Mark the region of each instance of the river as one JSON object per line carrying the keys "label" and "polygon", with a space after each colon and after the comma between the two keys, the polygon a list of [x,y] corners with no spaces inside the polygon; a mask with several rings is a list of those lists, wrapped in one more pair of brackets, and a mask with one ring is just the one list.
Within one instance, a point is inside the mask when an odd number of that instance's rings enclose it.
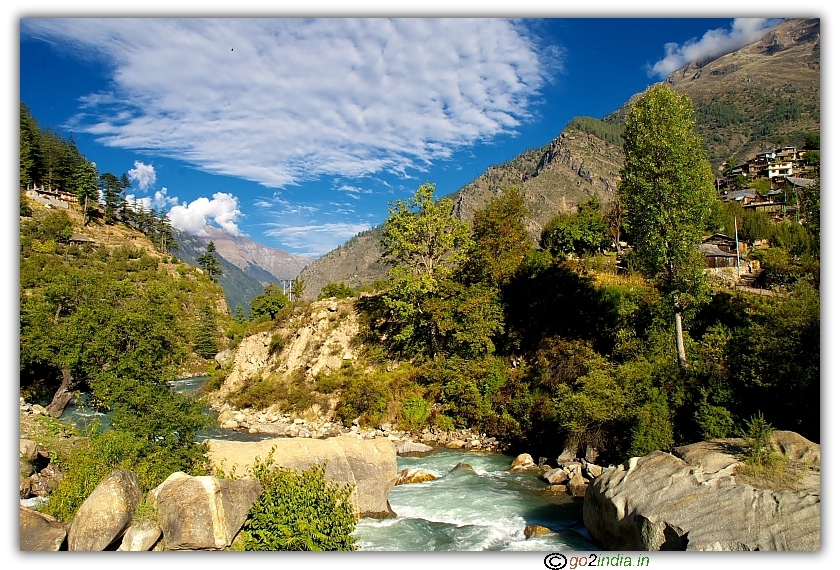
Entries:
{"label": "river", "polygon": [[[398,458],[398,470],[415,466],[430,471],[440,478],[434,481],[397,486],[392,489],[388,499],[397,518],[379,520],[368,518],[359,520],[355,533],[360,551],[461,551],[494,550],[567,551],[580,550],[593,551],[597,548],[573,528],[578,524],[581,502],[563,494],[545,493],[547,484],[538,479],[535,472],[508,473],[508,469],[513,457],[495,453],[480,453],[441,449],[436,454],[422,458]],[[81,404],[70,404],[61,419],[83,426],[96,417],[107,427],[107,415],[96,414],[85,407],[83,399]],[[265,439],[269,436],[219,429],[215,423],[208,430],[197,435],[199,440],[210,438],[249,441]],[[184,393],[196,392],[207,377],[198,377],[170,382],[173,390]],[[556,532],[526,540],[524,534],[525,525],[543,525]],[[461,469],[451,471],[458,462],[470,463],[474,470]]]}

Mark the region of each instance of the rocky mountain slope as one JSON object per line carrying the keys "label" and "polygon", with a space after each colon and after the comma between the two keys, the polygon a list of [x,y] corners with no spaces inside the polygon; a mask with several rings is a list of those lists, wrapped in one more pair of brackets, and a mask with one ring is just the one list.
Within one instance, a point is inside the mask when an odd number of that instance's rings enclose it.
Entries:
{"label": "rocky mountain slope", "polygon": [[212,227],[207,227],[209,238],[203,238],[205,242],[214,241],[218,253],[227,260],[241,269],[247,274],[259,275],[261,269],[277,279],[293,279],[309,264],[314,260],[310,257],[292,254],[277,248],[272,248],[253,241],[245,236],[235,237],[220,229]]}
{"label": "rocky mountain slope", "polygon": [[[790,19],[784,21],[756,42],[711,61],[692,63],[672,73],[665,81],[676,90],[688,94],[695,106],[699,133],[703,138],[710,160],[715,170],[732,155],[738,160],[750,158],[757,152],[783,144],[803,147],[807,134],[820,134],[820,19]],[[632,99],[609,117],[620,120],[629,109]]]}
{"label": "rocky mountain slope", "polygon": [[[803,145],[808,135],[819,134],[820,106],[820,23],[818,19],[792,19],[783,22],[758,41],[739,50],[707,62],[692,63],[671,74],[666,81],[677,90],[687,93],[695,104],[698,127],[715,171],[732,155],[738,160],[747,158],[761,149],[780,144]],[[543,147],[529,150],[509,162],[491,167],[475,180],[453,194],[455,216],[469,221],[473,214],[506,186],[516,185],[523,191],[531,215],[526,222],[533,238],[537,239],[544,224],[556,213],[570,211],[593,195],[606,202],[614,198],[623,161],[622,147],[605,141],[601,128],[589,128],[574,119],[559,136]],[[355,238],[312,263],[301,273],[307,284],[306,296],[313,299],[326,283],[343,281],[354,287],[384,278],[388,268],[377,263],[381,253],[380,241],[382,230],[381,226]],[[603,120],[614,130],[619,129],[634,97]],[[590,119],[589,124],[601,122]]]}
{"label": "rocky mountain slope", "polygon": [[197,265],[196,258],[206,253],[206,245],[212,240],[217,248],[216,252],[225,273],[218,280],[224,289],[229,306],[234,309],[238,303],[247,311],[250,302],[256,295],[260,294],[269,283],[276,283],[282,279],[294,279],[313,259],[307,256],[291,254],[283,250],[269,247],[253,241],[245,236],[234,237],[220,229],[207,226],[208,236],[194,236],[176,230],[175,234],[179,249],[175,251],[176,256],[188,263]]}

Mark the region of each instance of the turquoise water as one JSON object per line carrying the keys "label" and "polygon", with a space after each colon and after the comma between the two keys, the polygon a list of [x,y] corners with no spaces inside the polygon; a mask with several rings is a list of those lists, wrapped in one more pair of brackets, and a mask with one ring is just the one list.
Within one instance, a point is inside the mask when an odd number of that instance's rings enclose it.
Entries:
{"label": "turquoise water", "polygon": [[[83,393],[66,407],[60,419],[71,423],[83,429],[95,420],[99,421],[103,430],[108,428],[110,424],[109,414],[96,411],[89,404],[90,394]],[[219,428],[212,411],[208,407],[205,412],[213,417],[213,421],[207,429],[198,433],[196,438],[199,442],[208,439],[219,439],[241,441],[258,441],[278,436],[259,434],[250,434],[246,431],[223,430]],[[167,383],[172,390],[179,393],[197,395],[198,390],[207,380],[207,376],[174,380]]]}
{"label": "turquoise water", "polygon": [[[543,491],[548,485],[537,478],[537,472],[507,473],[513,457],[495,453],[477,453],[440,449],[438,453],[424,458],[398,458],[398,468],[419,467],[430,471],[440,478],[434,481],[393,487],[388,499],[397,517],[381,520],[367,518],[359,521],[355,534],[360,550],[409,551],[437,551],[516,550],[547,551],[596,550],[595,546],[572,528],[578,524],[581,502],[563,494],[550,494]],[[82,426],[97,418],[106,428],[109,423],[108,415],[92,411],[84,394],[78,402],[68,405],[61,419]],[[197,440],[210,438],[257,442],[270,436],[220,429],[214,421],[210,428],[198,435]],[[205,381],[206,376],[170,381],[171,389],[183,393],[195,393]],[[524,527],[530,524],[542,525],[556,531],[551,534],[525,540]],[[469,463],[475,470],[451,470],[460,462]]]}
{"label": "turquoise water", "polygon": [[[549,494],[542,491],[548,485],[538,479],[535,472],[507,473],[512,457],[500,454],[463,452],[441,449],[439,453],[425,458],[398,458],[398,468],[419,467],[428,470],[441,478],[435,481],[395,486],[388,497],[397,518],[383,520],[361,519],[355,533],[360,550],[413,551],[428,551],[525,550],[542,551],[595,550],[595,546],[571,528],[578,522],[581,503],[564,494]],[[523,532],[527,524],[538,524],[557,531],[551,534],[526,540]],[[475,469],[450,471],[459,462],[469,463]]]}

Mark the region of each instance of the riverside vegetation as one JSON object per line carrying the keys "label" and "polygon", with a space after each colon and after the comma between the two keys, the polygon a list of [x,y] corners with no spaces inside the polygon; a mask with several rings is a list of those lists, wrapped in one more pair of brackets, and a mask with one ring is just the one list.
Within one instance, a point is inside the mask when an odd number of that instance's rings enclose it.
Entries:
{"label": "riverside vegetation", "polygon": [[[208,249],[204,261],[207,272],[185,264],[170,255],[175,240],[167,239],[167,217],[125,203],[125,183],[121,193],[105,191],[105,204],[98,203],[98,187],[109,188],[118,178],[107,173],[100,176],[91,162],[55,131],[41,129],[26,107],[21,104],[20,289],[20,392],[24,400],[47,405],[48,415],[21,422],[21,434],[33,437],[50,452],[50,464],[63,475],[41,510],[61,521],[69,521],[100,482],[117,469],[136,472],[140,490],[144,495],[178,470],[199,476],[210,473],[206,444],[196,443],[196,435],[210,421],[200,400],[172,391],[167,383],[178,376],[203,373],[214,365],[213,356],[235,336],[239,323],[231,316],[215,278],[218,273],[213,252]],[[270,497],[263,497],[248,517],[243,549],[277,548],[287,549],[350,548],[353,525],[345,491],[332,488],[318,469],[300,474],[267,474],[267,461],[255,469],[267,493],[283,488],[289,507],[280,513]],[[83,432],[56,420],[70,399],[81,392],[92,395],[88,403],[94,410],[109,411],[110,427],[103,431],[95,424]],[[49,209],[30,201],[23,192],[27,184],[65,189],[81,196],[92,189],[97,198],[63,209]],[[289,539],[290,533],[329,521],[336,525],[299,544]],[[305,513],[296,507],[315,494],[327,503]],[[145,502],[138,507],[136,518],[155,516]]]}

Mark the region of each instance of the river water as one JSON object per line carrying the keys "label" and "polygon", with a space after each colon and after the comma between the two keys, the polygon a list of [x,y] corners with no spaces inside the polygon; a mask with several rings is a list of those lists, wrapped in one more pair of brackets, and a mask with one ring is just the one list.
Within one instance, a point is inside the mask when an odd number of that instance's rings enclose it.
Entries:
{"label": "river water", "polygon": [[[535,471],[514,473],[507,472],[513,457],[495,453],[481,453],[439,449],[436,454],[422,458],[398,458],[398,470],[414,466],[425,469],[439,477],[436,481],[395,486],[388,497],[396,518],[378,520],[369,518],[360,519],[354,534],[361,551],[466,551],[489,550],[552,551],[557,552],[577,550],[593,551],[597,548],[576,530],[580,516],[581,502],[563,494],[545,493],[547,484],[538,479]],[[109,417],[92,411],[82,400],[68,406],[61,418],[83,427],[96,417],[107,428]],[[215,421],[208,430],[198,435],[199,440],[210,438],[244,441],[253,441],[274,437],[219,429]],[[206,376],[172,381],[172,390],[183,393],[194,393],[206,380]],[[535,524],[547,527],[556,532],[525,540],[524,526]],[[460,462],[468,463],[473,469],[452,469]]]}

